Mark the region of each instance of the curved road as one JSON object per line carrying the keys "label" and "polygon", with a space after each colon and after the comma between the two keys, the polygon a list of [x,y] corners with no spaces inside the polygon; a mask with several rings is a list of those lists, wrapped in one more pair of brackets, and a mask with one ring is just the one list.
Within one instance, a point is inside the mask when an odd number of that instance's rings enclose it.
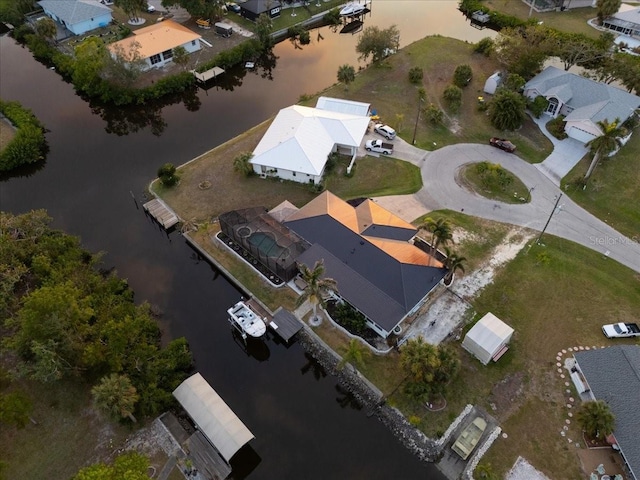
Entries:
{"label": "curved road", "polygon": [[[460,211],[470,215],[542,231],[554,207],[557,197],[563,192],[533,165],[526,162],[515,155],[504,152],[488,145],[470,144],[459,144],[445,147],[433,152],[427,152],[416,148],[396,138],[394,156],[415,164],[421,168],[423,188],[414,195],[393,197],[381,197],[375,200],[392,211],[405,210],[413,215],[413,219],[431,210],[446,209]],[[546,232],[575,242],[605,255],[640,273],[640,231],[634,239],[626,237],[576,204],[568,196],[563,195],[547,228]],[[525,204],[507,204],[485,198],[469,191],[456,182],[456,175],[462,165],[487,160],[498,163],[519,177],[528,188],[532,189],[530,202]]]}

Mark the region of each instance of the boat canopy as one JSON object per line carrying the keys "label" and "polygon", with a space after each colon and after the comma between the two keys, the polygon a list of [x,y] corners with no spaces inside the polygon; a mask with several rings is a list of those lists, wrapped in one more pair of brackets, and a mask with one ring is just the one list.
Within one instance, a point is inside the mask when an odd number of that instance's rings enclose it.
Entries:
{"label": "boat canopy", "polygon": [[201,375],[200,373],[196,373],[184,381],[174,390],[173,394],[196,424],[198,428],[228,462],[239,449],[255,437],[224,401]]}

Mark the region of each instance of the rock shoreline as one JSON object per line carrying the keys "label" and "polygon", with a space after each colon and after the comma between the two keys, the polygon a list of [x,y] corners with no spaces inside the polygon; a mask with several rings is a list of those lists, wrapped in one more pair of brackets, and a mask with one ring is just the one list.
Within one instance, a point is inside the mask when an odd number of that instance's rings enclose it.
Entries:
{"label": "rock shoreline", "polygon": [[407,448],[422,461],[433,463],[440,455],[441,447],[436,440],[430,438],[410,424],[404,416],[396,409],[389,406],[379,392],[374,391],[355,369],[346,366],[342,369],[338,369],[339,358],[336,353],[315,339],[306,329],[298,333],[298,341],[305,351],[309,354],[330,374],[337,377],[339,384],[347,391],[354,396],[367,412],[367,416],[374,416],[386,426],[399,440]]}

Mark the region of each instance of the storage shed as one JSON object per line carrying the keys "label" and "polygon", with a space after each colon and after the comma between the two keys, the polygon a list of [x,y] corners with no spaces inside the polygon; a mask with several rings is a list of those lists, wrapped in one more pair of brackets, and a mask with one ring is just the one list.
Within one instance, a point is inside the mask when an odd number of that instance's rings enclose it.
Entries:
{"label": "storage shed", "polygon": [[497,89],[502,83],[502,77],[500,72],[496,72],[490,76],[486,81],[483,89],[485,93],[494,94]]}
{"label": "storage shed", "polygon": [[473,326],[466,335],[462,343],[462,347],[480,360],[482,364],[487,365],[491,360],[496,361],[508,350],[508,344],[513,334],[514,330],[494,315],[489,312]]}
{"label": "storage shed", "polygon": [[227,462],[245,444],[255,437],[223,400],[200,374],[196,373],[181,383],[172,393],[193,420],[197,427],[218,451]]}

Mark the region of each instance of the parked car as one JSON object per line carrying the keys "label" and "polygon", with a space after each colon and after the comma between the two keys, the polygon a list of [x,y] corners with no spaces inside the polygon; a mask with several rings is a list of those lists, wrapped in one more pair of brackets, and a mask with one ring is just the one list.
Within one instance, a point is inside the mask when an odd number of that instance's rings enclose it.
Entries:
{"label": "parked car", "polygon": [[377,140],[370,140],[366,142],[365,147],[366,150],[384,154],[385,155],[390,155],[393,150],[393,144],[384,142],[381,140],[375,139]]}
{"label": "parked car", "polygon": [[512,153],[516,150],[516,146],[511,142],[505,139],[496,137],[492,137],[489,143],[493,146],[507,152]]}
{"label": "parked car", "polygon": [[148,13],[152,13],[156,11],[156,9],[153,5],[149,4],[147,4],[146,10]]}
{"label": "parked car", "polygon": [[231,11],[236,13],[240,13],[241,9],[239,5],[233,2],[229,2],[225,4],[225,5],[228,11]]}
{"label": "parked car", "polygon": [[396,136],[396,132],[394,129],[387,125],[383,124],[376,124],[374,127],[374,131],[390,140],[393,140]]}
{"label": "parked car", "polygon": [[621,323],[610,324],[602,326],[602,330],[604,334],[607,338],[618,338],[635,337],[640,336],[640,328],[637,323]]}

